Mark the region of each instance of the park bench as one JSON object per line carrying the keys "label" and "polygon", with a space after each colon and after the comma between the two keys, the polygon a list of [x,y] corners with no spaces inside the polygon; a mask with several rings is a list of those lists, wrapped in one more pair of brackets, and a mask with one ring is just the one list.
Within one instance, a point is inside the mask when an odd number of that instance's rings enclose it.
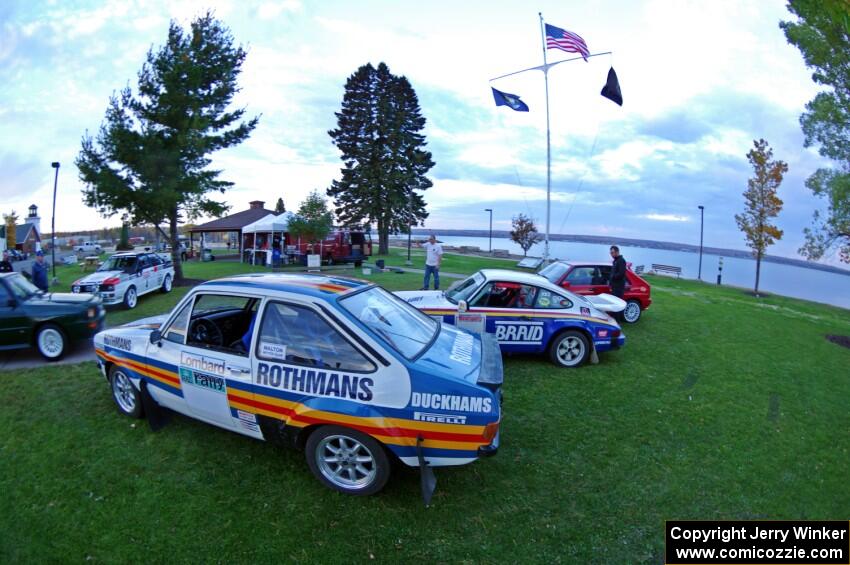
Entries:
{"label": "park bench", "polygon": [[652,264],[651,268],[652,272],[659,274],[661,273],[670,275],[675,274],[677,278],[681,276],[682,267],[659,264]]}
{"label": "park bench", "polygon": [[633,271],[635,274],[640,275],[644,273],[645,266],[643,265],[639,265],[635,267]]}

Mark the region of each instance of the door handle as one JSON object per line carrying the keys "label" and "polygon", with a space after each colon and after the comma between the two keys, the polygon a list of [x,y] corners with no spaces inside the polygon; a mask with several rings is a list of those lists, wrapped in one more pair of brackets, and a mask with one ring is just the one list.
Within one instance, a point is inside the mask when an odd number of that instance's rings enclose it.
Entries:
{"label": "door handle", "polygon": [[226,366],[227,369],[234,373],[246,374],[250,373],[250,369],[248,368],[232,366],[227,365],[229,366]]}

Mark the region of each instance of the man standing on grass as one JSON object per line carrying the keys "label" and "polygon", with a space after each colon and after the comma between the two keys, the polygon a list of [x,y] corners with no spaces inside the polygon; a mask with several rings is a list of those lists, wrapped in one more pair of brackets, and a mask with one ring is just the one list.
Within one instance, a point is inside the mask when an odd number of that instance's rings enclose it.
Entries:
{"label": "man standing on grass", "polygon": [[[618,298],[623,299],[625,289],[626,277],[626,264],[625,260],[620,254],[618,246],[614,245],[610,247],[610,254],[613,259],[610,280],[611,293]],[[621,313],[617,313],[617,318],[621,319]]]}
{"label": "man standing on grass", "polygon": [[429,238],[428,242],[422,245],[426,252],[425,272],[422,291],[428,289],[432,272],[434,276],[434,289],[439,291],[439,269],[443,253],[441,245],[437,243],[435,235],[432,234]]}

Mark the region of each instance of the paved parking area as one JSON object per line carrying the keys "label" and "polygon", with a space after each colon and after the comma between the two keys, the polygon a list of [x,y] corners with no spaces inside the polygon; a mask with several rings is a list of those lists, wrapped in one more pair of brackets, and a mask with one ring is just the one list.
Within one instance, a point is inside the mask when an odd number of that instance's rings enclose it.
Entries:
{"label": "paved parking area", "polygon": [[48,363],[39,355],[35,349],[18,350],[9,352],[4,352],[0,353],[0,371],[10,371],[51,366],[58,366],[63,364],[78,363],[88,361],[94,362],[96,359],[93,346],[90,340],[78,342],[72,345],[71,349],[60,361]]}

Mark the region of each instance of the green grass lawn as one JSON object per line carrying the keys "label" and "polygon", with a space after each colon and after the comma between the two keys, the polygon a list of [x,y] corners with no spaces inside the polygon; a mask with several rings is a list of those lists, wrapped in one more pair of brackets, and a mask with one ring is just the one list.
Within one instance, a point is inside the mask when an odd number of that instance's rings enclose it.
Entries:
{"label": "green grass lawn", "polygon": [[[505,395],[501,450],[496,457],[461,468],[436,470],[439,483],[431,509],[422,508],[416,471],[398,469],[383,493],[367,499],[347,497],[323,488],[309,473],[302,453],[281,449],[178,416],[160,433],[117,414],[105,382],[91,363],[0,374],[0,562],[92,561],[245,562],[411,562],[660,562],[666,519],[843,519],[850,515],[850,495],[845,478],[850,446],[850,351],[824,340],[824,334],[850,335],[850,311],[779,297],[755,299],[739,290],[651,276],[654,303],[638,325],[625,327],[628,342],[622,350],[601,355],[601,364],[562,371],[541,358],[518,356],[505,359]],[[418,288],[421,275],[376,273],[369,278],[392,290]],[[223,263],[187,264],[187,276],[200,279],[246,268]],[[132,317],[169,308],[183,288],[169,294],[144,297]],[[462,258],[446,256],[445,272],[470,272]],[[111,324],[125,314],[110,313]]]}

